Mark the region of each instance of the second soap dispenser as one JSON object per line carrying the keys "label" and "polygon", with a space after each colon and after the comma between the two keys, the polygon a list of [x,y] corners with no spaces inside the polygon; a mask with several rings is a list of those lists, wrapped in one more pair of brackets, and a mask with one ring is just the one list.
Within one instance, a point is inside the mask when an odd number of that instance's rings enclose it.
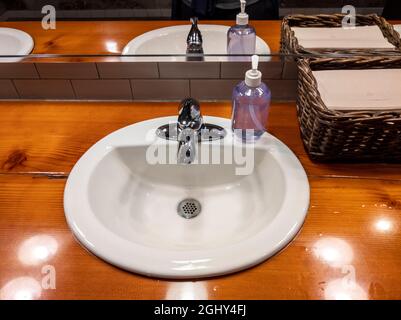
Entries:
{"label": "second soap dispenser", "polygon": [[262,80],[262,74],[258,69],[259,56],[253,54],[252,59],[252,69],[247,71],[245,76],[245,80],[238,84],[233,90],[232,105],[232,129],[235,136],[246,142],[251,142],[260,138],[266,130],[267,122],[269,113],[271,98],[271,91]]}
{"label": "second soap dispenser", "polygon": [[245,12],[246,2],[245,0],[240,0],[241,12],[237,15],[236,20],[236,25],[228,29],[227,36],[227,54],[255,54],[256,42],[256,32],[253,26],[249,25],[249,15]]}

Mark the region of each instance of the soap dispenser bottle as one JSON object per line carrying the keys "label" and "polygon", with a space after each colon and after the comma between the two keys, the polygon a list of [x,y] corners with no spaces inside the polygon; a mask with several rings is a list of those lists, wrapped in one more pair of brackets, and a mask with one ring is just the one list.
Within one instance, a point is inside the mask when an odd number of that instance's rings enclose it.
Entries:
{"label": "soap dispenser bottle", "polygon": [[259,56],[253,54],[252,59],[252,69],[247,71],[245,77],[245,81],[243,81],[236,86],[233,91],[232,106],[232,129],[235,136],[236,136],[245,142],[250,141],[254,141],[260,138],[266,130],[267,123],[271,99],[271,91],[262,80],[262,74],[258,69]]}
{"label": "soap dispenser bottle", "polygon": [[249,15],[245,12],[246,2],[245,0],[240,0],[241,12],[237,15],[236,20],[236,25],[228,29],[227,36],[227,54],[255,54],[256,40],[256,32],[253,26],[249,25]]}

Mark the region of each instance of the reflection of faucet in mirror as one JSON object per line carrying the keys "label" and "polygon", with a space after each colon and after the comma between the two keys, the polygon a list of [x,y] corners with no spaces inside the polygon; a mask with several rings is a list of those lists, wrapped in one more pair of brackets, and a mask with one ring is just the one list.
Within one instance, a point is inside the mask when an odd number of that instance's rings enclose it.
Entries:
{"label": "reflection of faucet in mirror", "polygon": [[[200,55],[204,53],[203,48],[203,42],[201,33],[198,27],[198,17],[194,17],[190,19],[192,26],[189,33],[187,37],[187,49],[186,53],[189,54],[193,54]],[[202,60],[202,57],[197,57],[194,59],[198,60],[198,59]],[[191,58],[191,60],[193,59],[195,58]]]}

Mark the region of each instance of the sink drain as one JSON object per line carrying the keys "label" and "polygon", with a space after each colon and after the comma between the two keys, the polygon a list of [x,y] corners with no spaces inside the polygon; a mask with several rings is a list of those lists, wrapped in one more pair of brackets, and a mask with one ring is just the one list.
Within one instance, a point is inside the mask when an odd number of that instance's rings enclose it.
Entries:
{"label": "sink drain", "polygon": [[187,219],[190,219],[196,217],[201,211],[201,206],[200,202],[194,199],[184,199],[178,204],[177,209],[178,214],[183,217]]}

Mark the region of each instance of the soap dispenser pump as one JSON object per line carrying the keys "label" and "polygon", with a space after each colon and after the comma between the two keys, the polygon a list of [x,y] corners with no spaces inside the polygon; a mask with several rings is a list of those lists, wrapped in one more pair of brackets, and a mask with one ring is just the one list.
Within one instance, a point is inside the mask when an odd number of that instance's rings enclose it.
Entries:
{"label": "soap dispenser pump", "polygon": [[260,138],[266,130],[267,122],[269,113],[271,98],[271,91],[262,80],[262,74],[258,69],[259,57],[256,55],[252,55],[252,69],[248,70],[245,75],[245,80],[238,84],[233,90],[232,107],[232,128],[234,135],[245,142],[254,141]]}
{"label": "soap dispenser pump", "polygon": [[227,33],[227,54],[255,54],[256,42],[256,32],[253,26],[249,25],[249,15],[245,12],[246,4],[246,0],[240,0],[241,11],[236,17],[236,25],[230,28]]}

